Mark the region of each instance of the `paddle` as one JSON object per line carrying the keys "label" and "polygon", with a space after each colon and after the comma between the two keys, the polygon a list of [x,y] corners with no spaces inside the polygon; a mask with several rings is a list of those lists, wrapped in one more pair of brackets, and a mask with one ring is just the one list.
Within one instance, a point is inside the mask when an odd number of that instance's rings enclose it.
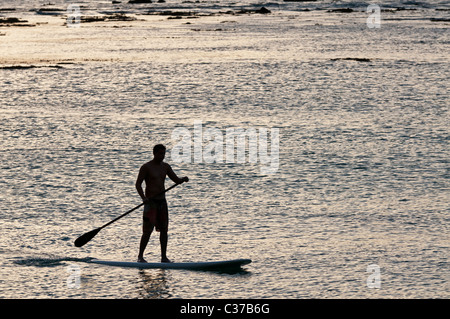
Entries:
{"label": "paddle", "polygon": [[[109,222],[102,226],[84,234],[76,239],[74,243],[76,247],[81,247],[91,240],[100,230],[104,228],[125,216],[137,209],[143,205],[144,205],[144,202],[137,206]],[[179,184],[174,184],[159,194],[154,197],[161,195],[165,193]]]}

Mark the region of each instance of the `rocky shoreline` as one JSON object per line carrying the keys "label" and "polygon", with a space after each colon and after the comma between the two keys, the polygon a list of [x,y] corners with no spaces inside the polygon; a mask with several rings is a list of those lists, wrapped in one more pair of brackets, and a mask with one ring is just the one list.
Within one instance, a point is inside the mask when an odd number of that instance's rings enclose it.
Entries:
{"label": "rocky shoreline", "polygon": [[[255,25],[261,27],[257,31],[261,38],[251,40],[266,42],[266,26],[269,33],[279,25],[281,30],[288,31],[280,37],[291,37],[288,33],[304,30],[306,35],[310,27],[315,30],[329,26],[338,27],[365,24],[366,12],[362,12],[355,8],[316,8],[312,7],[295,11],[275,11],[273,6],[236,6],[200,8],[196,6],[136,5],[140,9],[134,12],[129,7],[118,5],[114,8],[106,10],[91,10],[82,7],[79,19],[81,27],[78,31],[67,29],[67,12],[59,8],[49,6],[20,12],[20,9],[8,8],[0,8],[0,37],[4,46],[0,62],[7,69],[24,69],[43,66],[57,69],[61,68],[60,62],[110,61],[158,59],[162,60],[169,56],[177,59],[178,42],[187,41],[183,48],[195,60],[199,32],[206,33],[212,42],[217,41],[205,55],[207,60],[210,56],[220,55],[229,49],[221,44],[228,40],[246,55],[248,50],[246,45],[234,40],[246,35]],[[429,25],[445,28],[450,21],[439,14],[435,16],[419,16],[415,10],[400,8],[386,8],[381,10],[387,14],[382,17],[387,21],[399,20],[414,23],[418,20]],[[375,57],[356,54],[344,54],[336,56],[323,54],[324,60],[346,63],[373,63],[379,60]],[[253,50],[255,56],[264,56],[264,50]],[[103,46],[111,46],[111,51],[106,54]],[[120,32],[114,32],[114,28],[121,28]],[[133,52],[128,55],[123,52]],[[174,41],[170,39],[183,39]]]}
{"label": "rocky shoreline", "polygon": [[[165,17],[169,20],[178,19],[188,19],[212,16],[241,15],[248,15],[252,14],[265,15],[272,14],[271,10],[267,8],[271,4],[256,6],[238,6],[226,11],[216,11],[209,9],[202,9],[202,7],[186,9],[182,6],[170,9],[166,4],[164,0],[131,0],[127,1],[111,1],[112,7],[98,12],[89,13],[89,8],[80,5],[81,15],[79,16],[82,23],[125,21],[134,21],[139,20],[139,16],[155,15]],[[39,25],[39,23],[31,23],[26,20],[21,19],[11,15],[18,13],[16,8],[5,7],[0,9],[0,23],[0,27],[33,27]],[[349,14],[361,12],[365,12],[365,8],[336,7],[319,6],[315,7],[296,8],[296,12],[312,12],[316,11],[325,12],[332,14]],[[66,20],[69,13],[68,8],[54,7],[50,2],[39,8],[30,9],[29,12],[34,12],[38,16],[51,16],[60,18]],[[381,8],[381,12],[393,14],[404,11],[415,11],[419,9],[408,7],[399,6],[401,7],[386,7]],[[284,2],[301,3],[314,3],[319,1],[313,0],[284,0]],[[435,22],[448,22],[448,18],[444,17],[433,17],[428,20]],[[201,3],[201,1],[187,1],[180,1],[181,4]],[[442,11],[447,9],[436,8],[435,11]],[[150,6],[145,4],[154,4]],[[63,25],[66,26],[65,20]]]}
{"label": "rocky shoreline", "polygon": [[[247,9],[231,10],[223,12],[212,13],[208,12],[186,11],[160,10],[150,9],[144,13],[138,14],[128,14],[121,12],[117,12],[109,14],[93,15],[80,15],[79,19],[81,23],[105,22],[120,21],[131,21],[144,20],[142,19],[138,19],[137,16],[154,15],[165,17],[170,20],[173,19],[192,18],[196,18],[208,16],[236,15],[255,14],[260,14],[264,15],[272,13],[271,11],[264,7],[257,9]],[[0,17],[0,27],[33,27],[47,22],[39,23],[30,23],[26,20],[10,16],[12,17]],[[67,12],[64,10],[56,8],[41,8],[35,11],[39,15],[45,15],[58,16],[65,20],[67,19]],[[2,12],[14,12],[14,9],[3,9]],[[62,23],[65,27],[66,22]]]}

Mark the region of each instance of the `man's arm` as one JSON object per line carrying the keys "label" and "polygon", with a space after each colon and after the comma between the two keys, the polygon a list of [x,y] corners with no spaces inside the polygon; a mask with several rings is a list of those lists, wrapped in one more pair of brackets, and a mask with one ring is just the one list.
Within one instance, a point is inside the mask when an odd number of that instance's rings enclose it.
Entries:
{"label": "man's arm", "polygon": [[136,188],[138,193],[144,202],[146,199],[142,186],[142,183],[145,179],[146,172],[146,168],[144,164],[140,169],[135,185]]}
{"label": "man's arm", "polygon": [[169,164],[167,164],[167,174],[170,179],[177,184],[180,184],[184,182],[188,182],[189,181],[188,177],[179,178],[174,172]]}

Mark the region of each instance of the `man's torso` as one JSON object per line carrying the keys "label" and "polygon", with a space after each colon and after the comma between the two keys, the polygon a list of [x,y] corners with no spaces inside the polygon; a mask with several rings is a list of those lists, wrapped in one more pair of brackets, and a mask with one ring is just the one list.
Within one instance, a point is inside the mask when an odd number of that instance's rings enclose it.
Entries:
{"label": "man's torso", "polygon": [[[144,179],[146,184],[145,193],[146,198],[151,198],[165,191],[165,187],[164,182],[167,174],[168,164],[163,162],[158,164],[150,161],[144,165],[145,171],[145,175]],[[155,197],[158,198],[165,198],[164,194]]]}

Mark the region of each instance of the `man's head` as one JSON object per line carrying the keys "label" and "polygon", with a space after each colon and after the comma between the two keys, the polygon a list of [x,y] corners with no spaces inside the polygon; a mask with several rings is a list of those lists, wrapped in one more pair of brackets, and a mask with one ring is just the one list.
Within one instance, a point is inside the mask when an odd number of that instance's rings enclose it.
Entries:
{"label": "man's head", "polygon": [[154,159],[159,162],[161,162],[164,160],[165,156],[166,148],[165,146],[161,144],[158,144],[154,146],[153,151]]}

